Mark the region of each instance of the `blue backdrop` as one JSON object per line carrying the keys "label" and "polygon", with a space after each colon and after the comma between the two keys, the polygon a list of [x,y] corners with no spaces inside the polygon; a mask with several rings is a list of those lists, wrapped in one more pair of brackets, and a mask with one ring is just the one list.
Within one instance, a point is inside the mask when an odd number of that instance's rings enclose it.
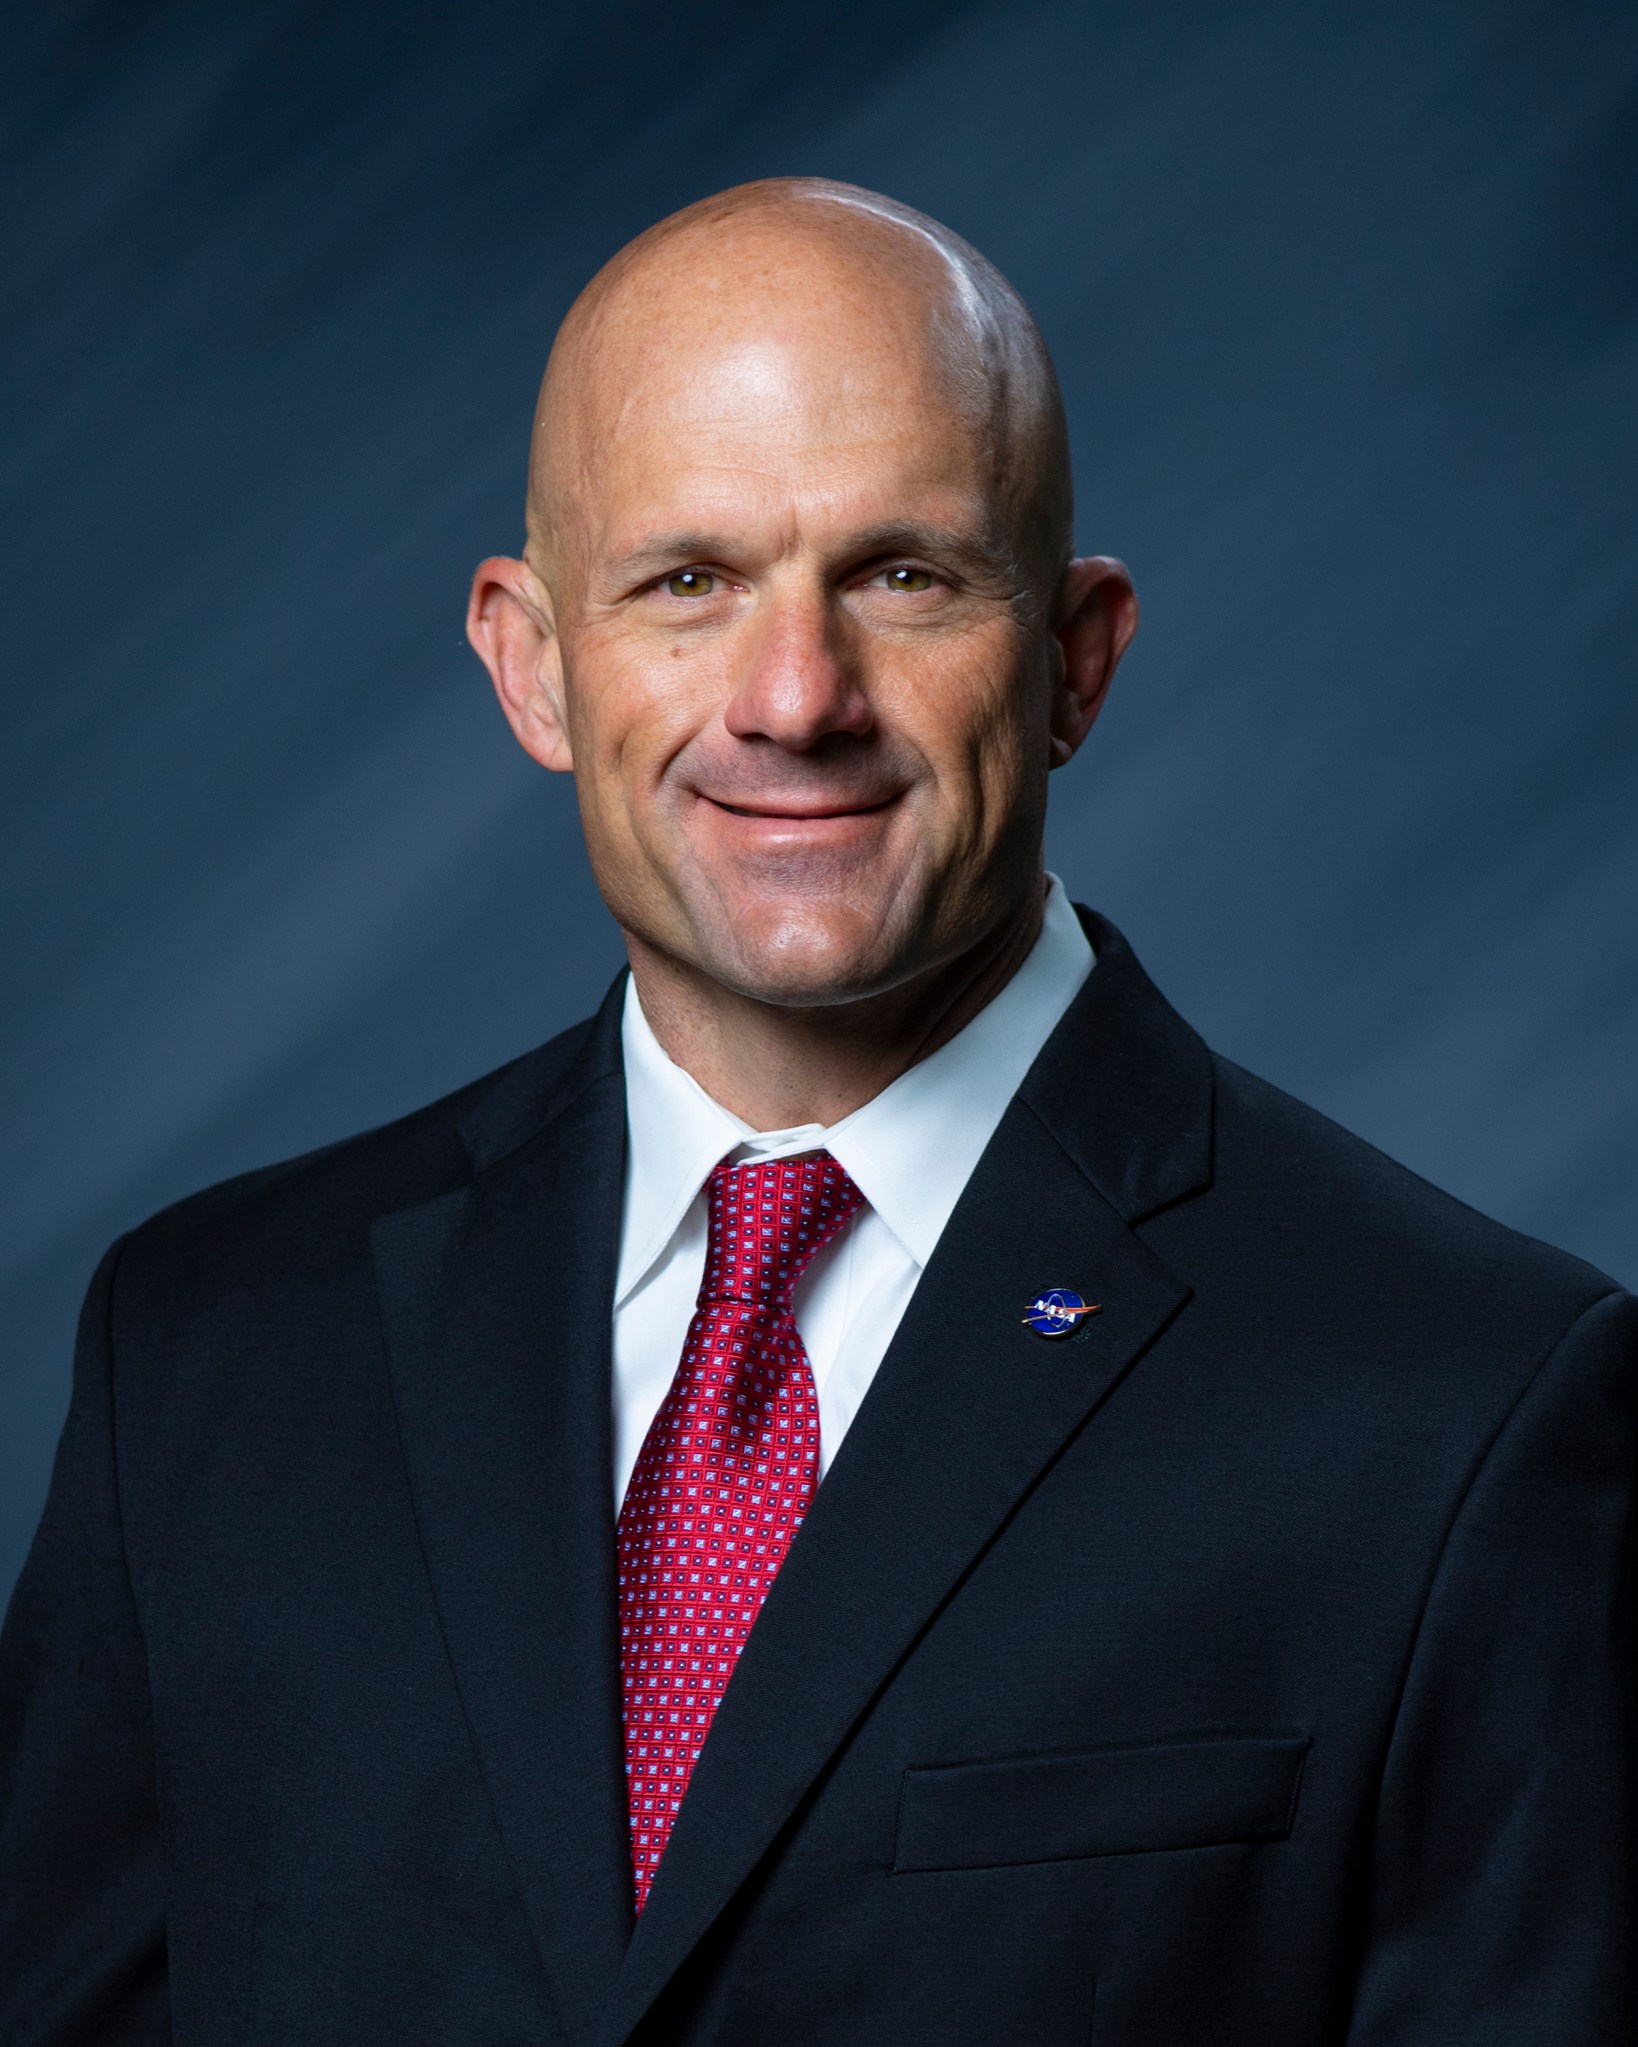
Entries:
{"label": "blue backdrop", "polygon": [[3,748],[4,1168],[0,1181],[0,1594],[36,1518],[66,1397],[73,1309],[107,1238],[194,1185],[387,1118],[518,1052],[586,1010],[619,961],[580,854],[571,794],[516,753],[459,627],[472,562],[517,545],[530,396],[554,325],[581,282],[631,232],[696,195],[761,173],[815,171],[881,187],[944,218],[988,252],[1032,300],[1061,367],[1075,435],[1082,545],[1126,556],[1146,601],[1145,626],[1089,753],[1058,780],[1050,857],[1075,890],[1119,919],[1164,987],[1213,1041],[1477,1204],[1638,1282],[1638,549],[1638,10],[1581,3],[1135,4],[656,6],[32,0],[4,8],[0,486],[7,514]]}

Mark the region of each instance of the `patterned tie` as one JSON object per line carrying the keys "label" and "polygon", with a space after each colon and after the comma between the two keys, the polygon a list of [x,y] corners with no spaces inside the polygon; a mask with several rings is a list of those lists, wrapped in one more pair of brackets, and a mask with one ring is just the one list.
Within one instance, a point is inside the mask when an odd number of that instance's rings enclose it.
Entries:
{"label": "patterned tie", "polygon": [[818,1473],[820,1418],[809,1360],[791,1314],[792,1289],[811,1259],[842,1229],[864,1198],[828,1152],[778,1159],[717,1167],[708,1179],[709,1234],[705,1276],[674,1379],[642,1445],[618,1520],[618,1552],[623,1697],[635,1904],[641,1913],[688,1783],[736,1660],[814,1494]]}

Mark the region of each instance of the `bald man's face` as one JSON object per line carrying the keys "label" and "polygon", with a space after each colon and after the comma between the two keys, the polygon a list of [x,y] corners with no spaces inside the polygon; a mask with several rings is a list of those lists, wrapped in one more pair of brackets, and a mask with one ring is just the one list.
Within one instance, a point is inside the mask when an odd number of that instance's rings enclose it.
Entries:
{"label": "bald man's face", "polygon": [[1064,657],[1043,616],[1046,592],[1025,590],[987,422],[929,339],[925,305],[868,292],[855,273],[761,294],[751,317],[731,290],[695,289],[688,318],[606,323],[573,371],[586,384],[551,453],[549,531],[532,574],[515,579],[505,601],[533,618],[535,638],[508,612],[496,630],[522,636],[526,683],[501,689],[520,739],[546,765],[573,768],[593,871],[615,917],[641,943],[745,995],[778,1004],[822,1004],[875,993],[956,956],[998,927],[1037,886],[1046,779],[1063,691]]}

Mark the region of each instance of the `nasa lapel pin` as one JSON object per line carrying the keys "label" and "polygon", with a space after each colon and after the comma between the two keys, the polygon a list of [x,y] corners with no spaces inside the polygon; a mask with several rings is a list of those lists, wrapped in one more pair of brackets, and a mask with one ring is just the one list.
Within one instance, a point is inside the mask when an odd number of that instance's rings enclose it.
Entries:
{"label": "nasa lapel pin", "polygon": [[1099,1312],[1100,1303],[1088,1303],[1074,1289],[1055,1287],[1042,1290],[1031,1301],[1023,1318],[1023,1324],[1041,1337],[1056,1338],[1068,1335],[1080,1326],[1083,1318]]}

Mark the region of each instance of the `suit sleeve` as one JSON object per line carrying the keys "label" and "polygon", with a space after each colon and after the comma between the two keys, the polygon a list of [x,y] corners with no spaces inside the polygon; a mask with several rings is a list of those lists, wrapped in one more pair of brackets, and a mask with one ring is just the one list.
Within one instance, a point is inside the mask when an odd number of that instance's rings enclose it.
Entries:
{"label": "suit sleeve", "polygon": [[1627,2047],[1638,2005],[1638,1926],[1635,1922],[1635,1465],[1638,1461],[1638,1301],[1614,1292],[1587,1310],[1558,1343],[1490,1447],[1453,1522],[1414,1649],[1384,1774],[1373,1853],[1369,1924],[1347,2047]]}
{"label": "suit sleeve", "polygon": [[44,1515],[0,1637],[0,2041],[7,2047],[157,2047],[170,2039],[155,1763],[145,1654],[127,1570],[115,1467],[110,1309],[119,1245],[101,1262],[82,1312],[71,1403]]}

